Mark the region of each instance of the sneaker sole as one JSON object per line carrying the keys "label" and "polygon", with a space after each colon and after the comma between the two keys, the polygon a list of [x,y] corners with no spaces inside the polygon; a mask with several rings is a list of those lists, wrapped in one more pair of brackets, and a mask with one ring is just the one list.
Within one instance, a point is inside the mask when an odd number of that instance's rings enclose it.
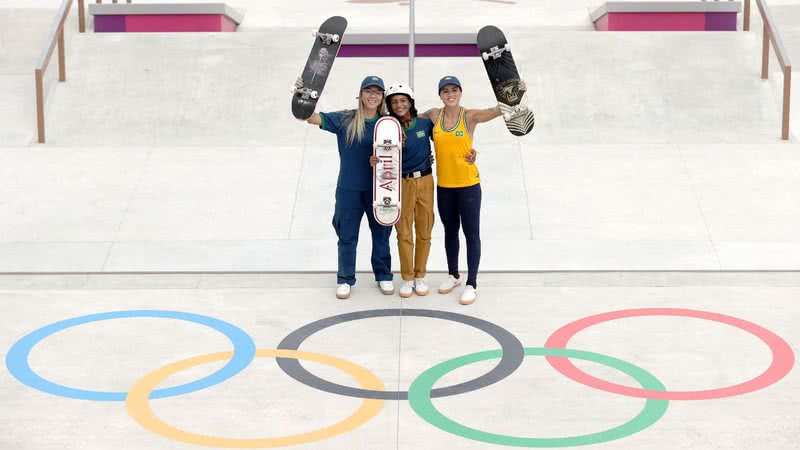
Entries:
{"label": "sneaker sole", "polygon": [[461,286],[461,284],[459,283],[457,284],[456,284],[452,287],[451,288],[446,290],[438,289],[438,293],[443,294],[447,294],[451,292],[457,287]]}
{"label": "sneaker sole", "polygon": [[476,298],[470,301],[460,300],[459,303],[466,306],[471,305],[477,300],[477,296]]}
{"label": "sneaker sole", "polygon": [[419,292],[415,291],[415,294],[419,296],[427,296],[430,292],[431,291]]}
{"label": "sneaker sole", "polygon": [[348,299],[350,296],[350,294],[343,295],[339,294],[336,294],[337,299]]}
{"label": "sneaker sole", "polygon": [[402,298],[410,298],[414,295],[413,291],[412,293],[407,294],[403,294],[401,293],[398,295]]}

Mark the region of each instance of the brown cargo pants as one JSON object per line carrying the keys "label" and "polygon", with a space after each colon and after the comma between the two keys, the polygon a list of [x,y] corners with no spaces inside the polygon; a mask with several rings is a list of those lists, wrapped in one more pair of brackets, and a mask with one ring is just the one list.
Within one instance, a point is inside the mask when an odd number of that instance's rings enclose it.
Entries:
{"label": "brown cargo pants", "polygon": [[[426,266],[430,251],[431,231],[434,224],[434,177],[430,174],[419,178],[402,178],[401,217],[396,226],[402,280],[411,281],[415,278],[424,278],[426,274]],[[414,231],[416,235],[416,242],[414,242]]]}

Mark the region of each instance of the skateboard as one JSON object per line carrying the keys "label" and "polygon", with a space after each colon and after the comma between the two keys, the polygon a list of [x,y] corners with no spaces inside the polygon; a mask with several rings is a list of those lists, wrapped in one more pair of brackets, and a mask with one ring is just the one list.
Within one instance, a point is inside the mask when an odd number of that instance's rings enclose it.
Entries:
{"label": "skateboard", "polygon": [[315,40],[308,59],[302,73],[301,78],[303,82],[303,87],[298,89],[294,87],[291,106],[293,115],[297,118],[303,120],[307,119],[313,115],[320,95],[323,89],[342,42],[342,38],[347,27],[347,21],[343,17],[335,16],[324,21],[318,31],[313,32]]}
{"label": "skateboard", "polygon": [[524,136],[532,130],[535,122],[533,112],[528,108],[526,91],[522,89],[520,76],[513,58],[510,47],[502,31],[494,26],[484,26],[477,35],[477,43],[488,75],[508,129],[514,136]]}
{"label": "skateboard", "polygon": [[376,122],[374,134],[373,154],[378,158],[378,162],[374,168],[373,187],[373,210],[376,221],[380,224],[386,226],[394,225],[400,219],[401,201],[401,194],[402,144],[401,139],[402,133],[399,121],[395,118],[386,116],[381,118]]}

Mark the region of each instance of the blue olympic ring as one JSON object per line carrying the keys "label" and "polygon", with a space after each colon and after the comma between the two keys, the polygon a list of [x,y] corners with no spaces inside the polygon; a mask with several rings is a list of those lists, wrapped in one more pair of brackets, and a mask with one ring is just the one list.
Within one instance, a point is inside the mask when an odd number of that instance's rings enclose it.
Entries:
{"label": "blue olympic ring", "polygon": [[151,399],[164,398],[194,392],[223,382],[236,375],[248,366],[255,357],[256,347],[252,338],[240,328],[218,319],[196,314],[173,311],[149,310],[130,310],[95,314],[77,317],[54,323],[29,333],[14,344],[7,354],[6,363],[9,372],[23,384],[49,394],[76,399],[100,401],[126,401],[127,392],[108,392],[77,389],[57,384],[42,378],[31,369],[28,359],[32,348],[46,338],[58,332],[78,325],[105,320],[123,318],[165,318],[181,320],[206,326],[223,334],[230,340],[234,348],[233,357],[224,367],[206,377],[196,381],[173,387],[156,390],[150,395]]}

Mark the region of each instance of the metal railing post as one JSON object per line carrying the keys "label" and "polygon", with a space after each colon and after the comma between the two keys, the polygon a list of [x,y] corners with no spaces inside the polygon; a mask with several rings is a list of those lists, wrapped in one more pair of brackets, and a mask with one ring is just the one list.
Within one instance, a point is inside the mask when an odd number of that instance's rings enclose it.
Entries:
{"label": "metal railing post", "polygon": [[65,56],[64,31],[62,26],[61,33],[60,31],[58,38],[58,52],[59,74],[59,81],[64,82],[66,79]]}
{"label": "metal railing post", "polygon": [[750,18],[751,4],[751,0],[745,0],[744,10],[743,25],[743,30],[746,31],[750,31]]}
{"label": "metal railing post", "polygon": [[415,52],[415,4],[414,0],[410,0],[409,5],[409,86],[414,90],[414,74]]}
{"label": "metal railing post", "polygon": [[782,129],[782,140],[789,140],[790,113],[791,93],[791,66],[786,66],[784,69],[783,106]]}
{"label": "metal railing post", "polygon": [[79,32],[84,34],[85,30],[85,6],[84,4],[85,0],[78,0],[79,25]]}
{"label": "metal railing post", "polygon": [[769,25],[765,22],[763,25],[763,32],[762,55],[762,66],[761,79],[768,79],[769,57],[770,42],[769,39]]}
{"label": "metal railing post", "polygon": [[36,102],[37,124],[37,137],[40,144],[45,142],[44,112],[43,74],[41,69],[35,69]]}

